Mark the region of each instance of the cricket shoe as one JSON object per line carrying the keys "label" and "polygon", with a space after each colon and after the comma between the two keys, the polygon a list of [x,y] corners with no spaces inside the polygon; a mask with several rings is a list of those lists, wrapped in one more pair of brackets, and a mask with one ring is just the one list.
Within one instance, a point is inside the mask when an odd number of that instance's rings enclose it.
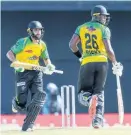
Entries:
{"label": "cricket shoe", "polygon": [[14,107],[12,104],[12,112],[17,113],[18,112]]}
{"label": "cricket shoe", "polygon": [[91,125],[96,129],[98,129],[102,127],[99,123],[95,123]]}
{"label": "cricket shoe", "polygon": [[100,118],[96,118],[92,120],[92,126],[96,129],[102,128],[103,127],[102,120]]}
{"label": "cricket shoe", "polygon": [[15,98],[13,98],[12,103],[12,112],[17,113],[18,111],[16,107],[16,103]]}
{"label": "cricket shoe", "polygon": [[20,130],[23,132],[32,132],[36,129],[32,128],[28,128],[27,130]]}
{"label": "cricket shoe", "polygon": [[34,125],[34,123],[30,123],[28,126],[25,122],[22,127],[22,131],[25,132],[31,132],[35,130],[36,129]]}
{"label": "cricket shoe", "polygon": [[96,113],[97,100],[98,100],[97,96],[95,95],[93,95],[90,102],[89,110],[89,114],[92,119],[93,119]]}
{"label": "cricket shoe", "polygon": [[22,106],[19,106],[15,98],[13,98],[12,103],[12,111],[15,113],[21,112],[22,113],[26,113],[26,107],[24,106],[20,107]]}
{"label": "cricket shoe", "polygon": [[35,130],[35,129],[34,125],[33,127],[29,127],[27,130],[27,132],[31,132]]}

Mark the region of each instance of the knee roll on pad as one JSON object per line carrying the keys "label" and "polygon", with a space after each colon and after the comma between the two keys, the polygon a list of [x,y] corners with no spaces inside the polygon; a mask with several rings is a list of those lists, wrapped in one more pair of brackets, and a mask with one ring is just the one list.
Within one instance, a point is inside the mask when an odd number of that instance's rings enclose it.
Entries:
{"label": "knee roll on pad", "polygon": [[40,91],[36,93],[33,98],[27,109],[27,113],[26,117],[24,121],[24,123],[22,127],[22,130],[25,131],[29,128],[30,124],[34,123],[34,122],[36,119],[40,111],[43,106],[43,105],[45,102],[46,93],[42,91]]}
{"label": "knee roll on pad", "polygon": [[78,94],[78,99],[79,103],[83,105],[83,106],[87,106],[88,108],[89,104],[92,94],[90,92],[86,92],[82,91]]}
{"label": "knee roll on pad", "polygon": [[31,103],[39,106],[43,106],[44,102],[45,104],[46,93],[42,91],[38,91],[34,96]]}

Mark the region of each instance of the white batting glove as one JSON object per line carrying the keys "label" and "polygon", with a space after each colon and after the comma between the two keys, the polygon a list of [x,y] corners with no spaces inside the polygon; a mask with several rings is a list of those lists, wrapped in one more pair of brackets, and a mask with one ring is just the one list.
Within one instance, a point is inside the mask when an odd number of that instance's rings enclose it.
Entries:
{"label": "white batting glove", "polygon": [[113,74],[120,76],[122,76],[123,69],[123,65],[119,62],[115,62],[117,63],[114,63],[112,68],[113,72]]}
{"label": "white batting glove", "polygon": [[47,68],[45,72],[43,73],[50,75],[52,75],[55,69],[55,66],[53,64],[49,64],[45,67]]}
{"label": "white batting glove", "polygon": [[82,62],[82,58],[83,57],[79,58],[79,61]]}

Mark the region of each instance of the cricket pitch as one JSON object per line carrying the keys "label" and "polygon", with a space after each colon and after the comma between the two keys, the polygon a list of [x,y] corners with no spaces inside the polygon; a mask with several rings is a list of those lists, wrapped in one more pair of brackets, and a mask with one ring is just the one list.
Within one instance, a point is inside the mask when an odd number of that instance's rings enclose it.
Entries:
{"label": "cricket pitch", "polygon": [[20,128],[18,129],[13,129],[12,127],[12,130],[8,128],[8,127],[7,125],[7,130],[1,130],[1,135],[24,135],[22,134],[27,135],[131,135],[131,126],[121,126],[109,127],[105,127],[101,129],[94,129],[91,127],[84,127],[68,128],[53,128],[55,127],[49,128],[41,127],[33,131],[27,132],[21,132]]}

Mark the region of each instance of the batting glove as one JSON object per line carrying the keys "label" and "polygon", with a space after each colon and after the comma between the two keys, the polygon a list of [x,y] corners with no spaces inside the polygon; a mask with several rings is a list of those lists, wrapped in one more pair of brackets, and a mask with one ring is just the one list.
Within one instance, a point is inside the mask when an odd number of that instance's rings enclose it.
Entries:
{"label": "batting glove", "polygon": [[16,72],[24,72],[24,68],[22,67],[16,67],[14,68]]}
{"label": "batting glove", "polygon": [[82,58],[83,57],[79,58],[79,61],[82,62]]}
{"label": "batting glove", "polygon": [[113,74],[120,76],[122,76],[123,69],[123,65],[119,62],[115,62],[117,63],[114,63],[112,68],[113,72]]}
{"label": "batting glove", "polygon": [[47,68],[45,72],[45,74],[52,75],[55,69],[55,66],[53,64],[49,64],[45,67]]}

